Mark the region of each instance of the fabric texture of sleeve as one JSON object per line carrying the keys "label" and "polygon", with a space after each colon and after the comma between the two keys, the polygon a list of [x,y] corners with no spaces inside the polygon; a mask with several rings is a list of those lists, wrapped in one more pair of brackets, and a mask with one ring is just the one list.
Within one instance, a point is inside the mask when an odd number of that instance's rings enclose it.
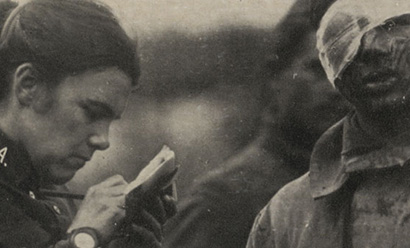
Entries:
{"label": "fabric texture of sleeve", "polygon": [[271,215],[269,205],[267,205],[258,215],[255,220],[254,224],[249,236],[248,242],[246,248],[276,248],[274,234],[275,236],[274,230],[272,227],[271,219]]}

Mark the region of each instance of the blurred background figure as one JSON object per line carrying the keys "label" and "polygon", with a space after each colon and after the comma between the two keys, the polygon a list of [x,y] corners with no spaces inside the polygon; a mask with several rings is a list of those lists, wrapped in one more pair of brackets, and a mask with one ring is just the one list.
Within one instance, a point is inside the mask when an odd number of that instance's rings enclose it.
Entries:
{"label": "blurred background figure", "polygon": [[261,112],[267,103],[263,95],[266,83],[271,79],[271,71],[265,64],[274,55],[272,30],[291,5],[292,1],[273,0],[269,1],[215,1],[211,2],[199,0],[185,1],[181,0],[161,1],[139,0],[137,5],[135,0],[126,0],[119,2],[107,0],[131,34],[138,37],[141,69],[140,88],[131,98],[122,119],[112,125],[110,149],[94,154],[93,161],[80,171],[68,186],[73,191],[80,193],[89,186],[114,173],[122,174],[128,180],[134,179],[139,172],[160,149],[164,143],[171,147],[176,153],[177,161],[181,166],[178,178],[178,194],[182,199],[198,176],[207,173],[254,139],[261,122]]}
{"label": "blurred background figure", "polygon": [[[110,148],[106,151],[95,154],[93,159],[68,185],[69,190],[83,194],[86,188],[113,174],[122,174],[127,181],[131,181],[166,142],[176,153],[177,160],[181,165],[178,184],[181,212],[173,227],[179,226],[178,221],[189,221],[185,207],[203,201],[207,192],[213,193],[221,191],[214,203],[229,202],[221,214],[215,213],[215,205],[207,207],[216,215],[202,217],[216,225],[208,228],[207,224],[199,225],[191,232],[178,231],[165,242],[171,242],[186,239],[188,247],[196,247],[189,241],[201,235],[197,231],[203,228],[217,231],[213,234],[203,234],[206,238],[211,236],[224,238],[224,245],[232,244],[235,248],[236,238],[246,240],[254,216],[281,185],[301,174],[305,169],[312,144],[322,131],[346,112],[345,105],[339,103],[339,97],[328,84],[319,82],[325,78],[315,57],[313,28],[310,24],[310,5],[307,1],[298,1],[281,24],[277,26],[280,19],[284,17],[295,1],[272,0],[244,1],[206,1],[198,0],[186,1],[178,0],[168,1],[128,0],[118,2],[107,0],[133,37],[138,34],[141,67],[140,90],[131,98],[121,121],[112,126]],[[319,13],[326,1],[313,1],[318,3],[314,13]],[[249,220],[249,224],[239,220],[239,216]],[[238,222],[228,224],[227,219],[232,220],[238,218]],[[231,232],[222,236],[222,231],[230,228]],[[202,247],[219,247],[214,245],[204,243]],[[201,187],[207,185],[207,190],[199,191]],[[197,245],[203,244],[204,240],[197,240]],[[298,54],[304,54],[305,59],[301,60]],[[220,179],[225,176],[232,175],[224,181]],[[241,223],[241,230],[235,229]]]}
{"label": "blurred background figure", "polygon": [[263,97],[267,106],[262,114],[262,124],[256,138],[241,150],[199,179],[186,196],[179,200],[179,214],[166,226],[164,246],[168,248],[195,247],[231,248],[244,247],[255,216],[278,190],[288,182],[304,173],[308,169],[309,159],[314,143],[327,128],[346,114],[350,110],[347,104],[328,82],[317,57],[315,33],[318,20],[332,1],[317,2],[313,4],[305,0],[298,0],[284,19],[273,31],[275,51],[273,58],[269,65],[272,71],[272,78]]}

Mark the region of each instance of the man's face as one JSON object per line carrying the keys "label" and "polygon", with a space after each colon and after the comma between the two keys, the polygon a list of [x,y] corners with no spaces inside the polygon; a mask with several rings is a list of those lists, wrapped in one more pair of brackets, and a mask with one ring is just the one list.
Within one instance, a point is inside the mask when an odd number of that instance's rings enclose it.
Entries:
{"label": "man's face", "polygon": [[388,114],[397,111],[401,112],[410,110],[410,25],[402,25],[392,26],[387,25],[369,31],[363,38],[361,49],[358,55],[342,74],[342,79],[335,82],[341,93],[360,111],[376,114],[386,113]]}
{"label": "man's face", "polygon": [[27,110],[24,119],[24,144],[36,168],[40,174],[44,182],[49,183],[62,184],[71,179],[74,175],[92,156],[95,151],[107,149],[109,145],[108,137],[109,127],[112,121],[119,118],[125,108],[131,87],[131,80],[125,73],[114,67],[102,70],[90,70],[77,75],[65,77],[57,87],[44,93],[44,105],[46,111]]}

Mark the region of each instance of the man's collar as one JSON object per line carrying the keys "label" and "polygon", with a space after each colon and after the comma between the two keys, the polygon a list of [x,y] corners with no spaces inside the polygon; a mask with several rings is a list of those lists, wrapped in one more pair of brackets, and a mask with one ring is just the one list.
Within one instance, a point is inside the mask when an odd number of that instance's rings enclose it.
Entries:
{"label": "man's collar", "polygon": [[342,165],[341,156],[343,137],[343,127],[347,116],[325,132],[317,142],[313,150],[310,162],[310,168],[309,172],[311,193],[314,198],[321,197],[332,193],[337,190],[346,182],[347,178],[344,168]]}
{"label": "man's collar", "polygon": [[393,166],[402,165],[410,159],[410,132],[401,135],[387,141],[372,137],[361,130],[357,124],[355,112],[353,112],[340,121],[323,134],[316,144],[311,157],[310,168],[310,183],[312,196],[316,198],[328,195],[338,190],[348,179],[349,173],[371,169],[392,167]]}

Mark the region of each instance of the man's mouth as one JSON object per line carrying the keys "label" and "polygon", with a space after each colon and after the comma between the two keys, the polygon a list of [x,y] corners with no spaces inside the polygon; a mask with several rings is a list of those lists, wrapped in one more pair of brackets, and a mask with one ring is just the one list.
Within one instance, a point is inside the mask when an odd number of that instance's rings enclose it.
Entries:
{"label": "man's mouth", "polygon": [[399,76],[396,72],[390,70],[386,70],[384,71],[372,72],[363,77],[362,82],[365,90],[366,90],[370,93],[383,93],[389,90],[395,86],[396,86],[398,82],[400,77]]}

